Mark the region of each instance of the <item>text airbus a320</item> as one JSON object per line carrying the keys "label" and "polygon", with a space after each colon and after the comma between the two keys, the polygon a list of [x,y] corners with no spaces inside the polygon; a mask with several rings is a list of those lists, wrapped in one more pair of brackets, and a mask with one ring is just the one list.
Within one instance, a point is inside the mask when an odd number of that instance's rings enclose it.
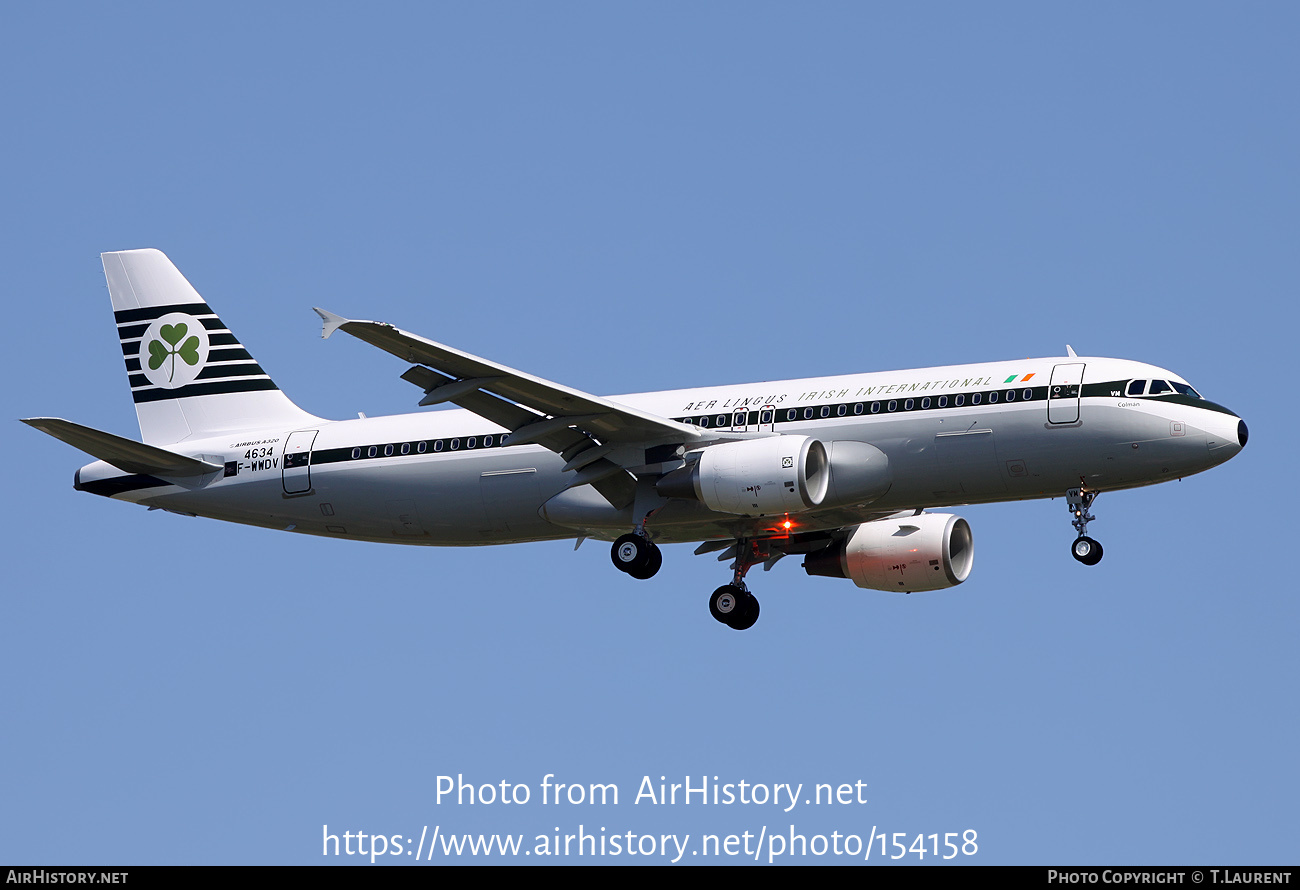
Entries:
{"label": "text airbus a320", "polygon": [[1177,374],[1136,361],[1075,356],[1023,360],[601,397],[533,376],[377,322],[350,320],[321,309],[325,337],[340,329],[409,363],[401,377],[420,389],[420,406],[451,404],[459,409],[337,421],[312,416],[290,401],[164,254],[148,248],[101,255],[143,440],[138,442],[56,418],[29,418],[25,422],[99,459],[76,472],[75,489],[179,513],[358,541],[454,546],[575,538],[609,540],[614,567],[636,579],[650,579],[662,565],[661,543],[702,542],[696,551],[731,560],[731,580],[710,595],[710,612],[719,622],[742,631],[756,622],[760,606],[745,581],[748,570],[797,553],[809,574],[848,579],[861,588],[900,592],[932,591],[962,583],[973,567],[973,534],[964,518],[928,510],[945,506],[1064,496],[1073,516],[1072,556],[1088,566],[1101,560],[1102,546],[1086,533],[1099,492],[1144,486],[1205,471],[1235,456],[1247,444],[1247,425],[1231,411],[1204,398]]}

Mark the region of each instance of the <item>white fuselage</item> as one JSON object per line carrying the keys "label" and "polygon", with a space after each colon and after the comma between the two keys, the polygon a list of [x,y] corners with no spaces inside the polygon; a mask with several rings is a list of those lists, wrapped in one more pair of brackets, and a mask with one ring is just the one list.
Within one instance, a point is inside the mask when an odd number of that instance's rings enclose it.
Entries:
{"label": "white fuselage", "polygon": [[[1244,444],[1244,424],[1224,407],[1186,394],[1126,395],[1130,380],[1184,381],[1168,371],[1127,360],[1070,357],[933,368],[614,396],[615,402],[697,426],[720,439],[792,433],[833,441],[867,442],[887,455],[893,482],[886,493],[868,502],[777,516],[736,516],[642,491],[633,510],[594,507],[577,517],[544,506],[574,481],[560,456],[536,444],[502,444],[503,429],[465,410],[442,410],[236,433],[177,443],[174,451],[226,466],[225,474],[196,481],[131,475],[100,461],[79,470],[77,487],[151,506],[247,524],[348,539],[424,545],[477,545],[593,535],[612,539],[653,509],[644,530],[658,542],[761,535],[788,521],[799,531],[831,530],[904,509],[1060,496],[1068,489],[1111,490],[1147,485],[1204,471],[1234,456]],[[637,475],[657,476],[682,464],[680,455],[651,448],[618,461]]]}

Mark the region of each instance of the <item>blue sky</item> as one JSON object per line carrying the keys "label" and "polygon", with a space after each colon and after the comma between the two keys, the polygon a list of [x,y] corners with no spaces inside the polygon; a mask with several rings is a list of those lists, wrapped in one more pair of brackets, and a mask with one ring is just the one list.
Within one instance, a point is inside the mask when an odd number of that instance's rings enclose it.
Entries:
{"label": "blue sky", "polygon": [[[323,863],[322,828],[416,838],[420,832],[587,833],[768,834],[979,833],[977,863],[1287,863],[1297,858],[1296,604],[1288,488],[1297,428],[1284,406],[1298,279],[1297,11],[1287,4],[926,4],[445,4],[7,6],[0,219],[16,360],[4,391],[7,589],[0,601],[0,860],[52,863]],[[972,578],[951,591],[898,597],[803,574],[794,559],[750,578],[764,608],[754,629],[735,634],[708,618],[707,593],[729,578],[724,566],[674,545],[651,583],[617,574],[599,542],[453,550],[348,544],[161,514],[71,491],[80,454],[14,421],[49,414],[136,437],[98,253],[147,246],[165,250],[293,400],[327,418],[409,412],[418,398],[395,359],[346,337],[322,343],[312,306],[378,319],[596,394],[1063,354],[1064,348],[1167,366],[1250,423],[1251,445],[1228,465],[1178,483],[1099,497],[1094,509],[1107,558],[1091,570],[1073,562],[1063,500],[963,508],[978,545]],[[633,804],[643,776],[739,783],[868,783],[867,804],[796,808]],[[535,799],[520,807],[437,804],[438,775],[527,784]],[[547,773],[560,782],[618,784],[619,805],[543,807],[536,796]]]}

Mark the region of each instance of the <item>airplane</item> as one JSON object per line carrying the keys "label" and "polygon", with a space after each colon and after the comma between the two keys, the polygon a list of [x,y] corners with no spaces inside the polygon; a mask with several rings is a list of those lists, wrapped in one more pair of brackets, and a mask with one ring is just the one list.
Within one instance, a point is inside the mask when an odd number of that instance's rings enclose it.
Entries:
{"label": "airplane", "polygon": [[376,322],[352,320],[318,308],[324,339],[341,330],[410,364],[401,377],[421,390],[420,406],[458,406],[406,415],[331,421],[309,414],[290,401],[168,258],[156,249],[101,254],[141,434],[141,443],[57,418],[27,418],[24,422],[97,458],[75,472],[74,489],[167,511],[345,540],[456,547],[563,539],[610,541],[613,566],[635,579],[649,580],[662,566],[662,543],[702,542],[695,552],[731,561],[732,579],[709,597],[710,614],[723,625],[742,631],[757,622],[760,604],[744,580],[750,568],[800,554],[807,574],[847,579],[860,588],[907,593],[944,589],[966,581],[973,565],[973,535],[966,519],[931,508],[1065,496],[1076,534],[1070,553],[1085,566],[1101,561],[1103,546],[1086,533],[1099,493],[1150,485],[1208,470],[1235,456],[1248,442],[1246,423],[1172,372],[1136,361],[1079,356],[1067,345],[1067,356],[598,397]]}

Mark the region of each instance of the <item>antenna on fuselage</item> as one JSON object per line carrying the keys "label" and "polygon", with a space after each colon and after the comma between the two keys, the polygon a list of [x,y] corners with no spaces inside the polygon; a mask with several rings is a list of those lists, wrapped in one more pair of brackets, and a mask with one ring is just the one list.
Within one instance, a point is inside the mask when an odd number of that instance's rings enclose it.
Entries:
{"label": "antenna on fuselage", "polygon": [[1068,357],[1077,358],[1077,355],[1071,346],[1067,343],[1067,351]]}

